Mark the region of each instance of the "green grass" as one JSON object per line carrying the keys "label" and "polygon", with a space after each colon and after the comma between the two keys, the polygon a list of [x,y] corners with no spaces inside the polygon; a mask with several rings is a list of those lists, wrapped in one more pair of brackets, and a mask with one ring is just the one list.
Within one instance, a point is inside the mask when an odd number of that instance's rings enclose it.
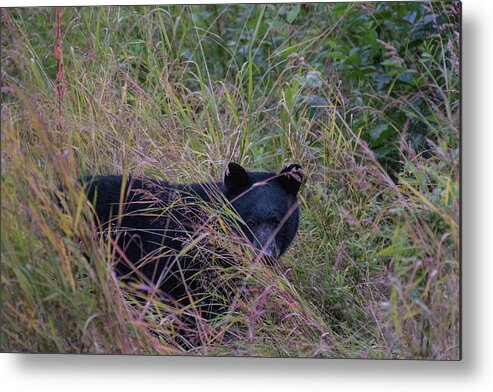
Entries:
{"label": "green grass", "polygon": [[[233,312],[213,325],[200,324],[200,339],[188,353],[200,355],[284,356],[346,358],[459,358],[459,140],[457,44],[427,37],[423,51],[434,55],[408,59],[420,72],[420,81],[401,97],[398,82],[386,88],[386,97],[365,89],[361,78],[358,94],[371,96],[368,107],[357,111],[349,101],[343,67],[339,69],[342,85],[318,61],[325,51],[333,55],[351,33],[343,21],[365,12],[364,8],[321,5],[296,9],[292,5],[173,7],[106,7],[64,8],[62,18],[65,94],[59,103],[53,89],[57,65],[53,54],[55,14],[53,9],[2,9],[1,213],[1,347],[3,351],[93,353],[180,354],[185,350],[174,342],[170,311],[157,301],[146,307],[132,300],[132,288],[122,285],[112,272],[112,247],[94,234],[89,204],[74,185],[77,177],[89,174],[122,173],[184,182],[220,179],[227,162],[236,161],[251,169],[276,171],[285,163],[298,162],[309,176],[301,192],[301,225],[295,242],[282,260],[282,272],[255,264],[249,252],[238,255],[239,273],[248,276],[250,295],[240,296]],[[389,121],[394,133],[378,135],[378,146],[366,133],[366,125]],[[429,140],[420,145],[408,137],[408,125],[419,118]],[[62,185],[68,193],[66,209],[59,209],[53,197]],[[210,226],[214,239],[228,244],[228,231]],[[382,144],[392,147],[393,171],[382,157]],[[315,96],[327,104],[305,105],[305,98]],[[398,107],[406,116],[391,118],[391,107]],[[419,106],[408,97],[420,94]],[[443,12],[439,4],[433,11]]]}

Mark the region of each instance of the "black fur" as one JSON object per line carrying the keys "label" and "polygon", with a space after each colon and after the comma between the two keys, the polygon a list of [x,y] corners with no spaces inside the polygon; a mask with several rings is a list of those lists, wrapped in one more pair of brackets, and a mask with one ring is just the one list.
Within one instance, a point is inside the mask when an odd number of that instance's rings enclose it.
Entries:
{"label": "black fur", "polygon": [[[185,256],[177,257],[192,240],[200,235],[205,222],[211,219],[209,207],[218,211],[226,201],[230,203],[239,216],[238,225],[263,258],[272,262],[283,254],[294,239],[299,224],[299,213],[297,194],[303,178],[300,165],[289,165],[278,174],[265,172],[248,172],[239,165],[230,162],[223,182],[182,185],[149,179],[131,178],[125,181],[122,176],[95,176],[85,178],[83,182],[88,198],[93,204],[101,231],[110,233],[116,244],[118,258],[117,271],[124,278],[146,282],[151,285],[157,285],[163,298],[170,303],[182,306],[190,303],[190,299],[206,294],[201,283],[201,276],[211,262],[210,256],[187,251]],[[212,312],[203,312],[202,316],[209,318]]]}

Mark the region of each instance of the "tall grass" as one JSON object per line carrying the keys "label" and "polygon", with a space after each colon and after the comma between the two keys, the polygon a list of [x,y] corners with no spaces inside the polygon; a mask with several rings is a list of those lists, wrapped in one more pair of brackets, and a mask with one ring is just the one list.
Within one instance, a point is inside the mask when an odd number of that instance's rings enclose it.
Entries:
{"label": "tall grass", "polygon": [[[228,25],[230,7],[104,7],[63,9],[61,23],[64,94],[54,94],[57,63],[53,53],[55,17],[54,9],[2,9],[1,297],[2,307],[1,347],[3,351],[38,352],[282,356],[352,358],[410,358],[457,359],[459,355],[459,200],[458,45],[435,48],[442,61],[425,63],[433,86],[421,93],[433,115],[425,118],[434,131],[423,151],[408,143],[406,122],[399,128],[399,171],[389,174],[348,119],[351,111],[342,88],[329,77],[316,80],[326,105],[305,105],[312,91],[306,77],[318,74],[309,61],[319,42],[333,37],[338,24],[310,30],[310,21],[289,29],[287,39],[275,41],[277,15],[284,15],[288,6],[240,6],[246,17],[244,25]],[[238,293],[234,309],[217,323],[199,325],[199,339],[188,345],[178,344],[171,311],[157,300],[147,304],[134,300],[133,289],[120,282],[113,272],[113,248],[95,233],[89,204],[75,184],[78,177],[89,174],[121,173],[184,182],[220,179],[226,163],[233,160],[253,169],[277,171],[285,162],[299,162],[309,177],[301,192],[301,225],[296,239],[277,270],[254,263],[255,255],[243,249],[219,226],[208,227],[211,236],[237,254],[239,273],[247,279],[247,291]],[[221,35],[230,27],[242,31],[238,42],[225,42]],[[63,186],[67,195],[65,207],[61,209],[55,196]],[[265,56],[266,63],[258,63],[271,35],[276,43]],[[410,104],[409,114],[422,115]],[[270,26],[266,34],[261,26]]]}

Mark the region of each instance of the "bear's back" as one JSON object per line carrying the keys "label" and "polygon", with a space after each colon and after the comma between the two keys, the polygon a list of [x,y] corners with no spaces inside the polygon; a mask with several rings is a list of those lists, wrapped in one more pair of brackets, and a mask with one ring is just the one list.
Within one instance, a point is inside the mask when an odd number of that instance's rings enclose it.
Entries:
{"label": "bear's back", "polygon": [[[129,177],[126,181],[122,176],[109,175],[86,177],[83,182],[88,199],[93,204],[101,233],[111,236],[117,248],[116,255],[118,260],[117,271],[119,275],[130,280],[146,281],[150,285],[157,285],[162,293],[174,301],[187,302],[188,290],[195,290],[195,276],[204,266],[201,260],[196,257],[180,255],[186,243],[191,242],[194,231],[204,217],[200,204],[208,201],[210,192],[220,192],[220,183],[182,185],[156,180]],[[189,281],[187,285],[182,284],[184,280]]]}

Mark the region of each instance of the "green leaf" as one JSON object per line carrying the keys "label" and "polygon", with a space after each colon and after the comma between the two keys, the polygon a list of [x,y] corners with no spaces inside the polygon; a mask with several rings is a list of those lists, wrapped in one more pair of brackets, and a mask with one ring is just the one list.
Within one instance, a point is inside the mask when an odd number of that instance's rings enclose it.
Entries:
{"label": "green leaf", "polygon": [[299,4],[297,4],[293,6],[287,15],[286,19],[289,24],[292,24],[297,17],[301,9],[301,5]]}
{"label": "green leaf", "polygon": [[413,76],[411,72],[409,71],[405,71],[400,73],[397,75],[397,80],[401,81],[401,82],[409,84],[412,82],[412,78]]}
{"label": "green leaf", "polygon": [[378,139],[383,132],[388,129],[388,124],[379,124],[370,130],[369,133],[373,140],[374,140]]}

